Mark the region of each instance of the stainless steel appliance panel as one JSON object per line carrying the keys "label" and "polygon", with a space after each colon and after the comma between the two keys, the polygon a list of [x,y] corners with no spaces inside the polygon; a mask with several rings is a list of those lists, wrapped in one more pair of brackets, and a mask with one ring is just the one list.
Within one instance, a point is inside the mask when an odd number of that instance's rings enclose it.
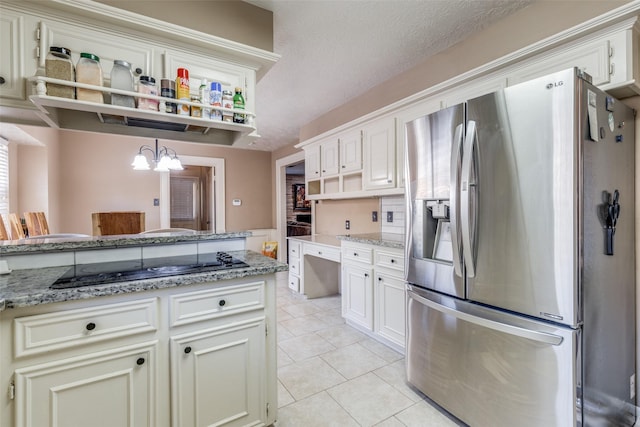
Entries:
{"label": "stainless steel appliance panel", "polygon": [[[583,178],[581,182],[583,235],[582,244],[583,250],[584,352],[584,417],[586,426],[623,425],[630,426],[634,424],[636,408],[636,399],[630,397],[630,378],[635,372],[635,251],[635,203],[634,168],[635,150],[633,111],[622,103],[606,98],[606,94],[586,83],[580,95],[585,104],[590,96],[595,104],[592,119],[588,118],[589,111],[585,108],[580,117],[580,129],[582,137]],[[614,191],[618,189],[620,210],[613,241],[613,255],[606,255],[606,232],[605,225],[606,207]],[[596,121],[597,141],[592,140],[590,121]]]}
{"label": "stainless steel appliance panel", "polygon": [[[456,159],[452,153],[461,154],[460,150],[464,128],[464,105],[457,105],[407,123],[406,128],[407,147],[405,151],[405,171],[407,214],[407,230],[405,246],[407,264],[405,275],[408,281],[435,290],[460,297],[465,297],[460,257],[458,249],[458,225],[457,210],[452,195],[456,190],[452,183],[452,174],[457,172]],[[438,214],[433,210],[436,205],[440,208]],[[459,274],[454,277],[454,264]]]}
{"label": "stainless steel appliance panel", "polygon": [[577,298],[579,264],[578,259],[577,186],[577,97],[575,93],[577,79],[572,69],[565,72],[523,83],[492,94],[469,100],[467,104],[468,121],[461,181],[461,210],[464,257],[468,274],[467,297],[471,300],[512,311],[574,326],[581,321]]}
{"label": "stainless steel appliance panel", "polygon": [[580,412],[576,408],[577,393],[580,388],[580,330],[555,326],[500,312],[409,286],[408,296],[407,365],[407,379],[429,397],[464,422],[475,427],[575,426],[580,418]]}

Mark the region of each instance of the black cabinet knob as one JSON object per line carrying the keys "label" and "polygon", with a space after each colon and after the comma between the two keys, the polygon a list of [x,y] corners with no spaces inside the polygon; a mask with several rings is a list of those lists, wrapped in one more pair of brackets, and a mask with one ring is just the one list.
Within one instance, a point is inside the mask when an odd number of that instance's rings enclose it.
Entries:
{"label": "black cabinet knob", "polygon": [[0,84],[4,84],[6,82],[5,78],[0,76]]}
{"label": "black cabinet knob", "polygon": [[391,259],[390,261],[391,263],[395,263],[396,262],[395,259]]}
{"label": "black cabinet knob", "polygon": [[86,325],[86,329],[90,331],[94,330],[96,328],[96,324],[92,322],[91,322]]}
{"label": "black cabinet knob", "polygon": [[137,67],[135,70],[135,72],[137,75],[141,75],[143,71],[141,68]]}
{"label": "black cabinet knob", "polygon": [[378,281],[382,281],[383,280],[382,277],[378,277]]}
{"label": "black cabinet knob", "polygon": [[189,346],[187,346],[186,348],[185,346],[184,352],[185,354],[189,354],[192,350],[193,349]]}
{"label": "black cabinet knob", "polygon": [[222,307],[226,305],[226,301],[223,299],[221,300],[220,300],[218,304],[219,304],[220,307]]}
{"label": "black cabinet knob", "polygon": [[369,275],[370,274],[366,273],[365,272],[364,277],[369,277]]}
{"label": "black cabinet knob", "polygon": [[138,358],[136,362],[138,366],[140,366],[144,364],[145,363],[145,359],[141,357],[139,358]]}

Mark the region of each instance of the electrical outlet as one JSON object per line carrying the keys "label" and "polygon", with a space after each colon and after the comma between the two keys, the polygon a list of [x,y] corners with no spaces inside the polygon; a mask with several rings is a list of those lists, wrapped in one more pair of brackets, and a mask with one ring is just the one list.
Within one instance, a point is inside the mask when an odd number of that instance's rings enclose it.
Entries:
{"label": "electrical outlet", "polygon": [[387,214],[387,222],[393,222],[393,211],[388,211]]}
{"label": "electrical outlet", "polygon": [[350,222],[351,221],[347,220],[345,222],[345,229],[348,230],[350,229]]}
{"label": "electrical outlet", "polygon": [[376,211],[372,211],[372,222],[377,222],[378,220],[378,212]]}

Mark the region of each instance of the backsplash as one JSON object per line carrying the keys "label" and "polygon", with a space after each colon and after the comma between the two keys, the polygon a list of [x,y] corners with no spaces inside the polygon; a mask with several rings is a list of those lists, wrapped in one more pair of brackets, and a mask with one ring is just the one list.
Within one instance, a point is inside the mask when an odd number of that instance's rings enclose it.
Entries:
{"label": "backsplash", "polygon": [[[379,220],[381,223],[381,229],[382,233],[404,234],[405,228],[405,200],[404,196],[388,196],[384,197],[381,197],[381,211],[379,215]],[[388,216],[390,212],[392,215],[392,222],[388,222]]]}

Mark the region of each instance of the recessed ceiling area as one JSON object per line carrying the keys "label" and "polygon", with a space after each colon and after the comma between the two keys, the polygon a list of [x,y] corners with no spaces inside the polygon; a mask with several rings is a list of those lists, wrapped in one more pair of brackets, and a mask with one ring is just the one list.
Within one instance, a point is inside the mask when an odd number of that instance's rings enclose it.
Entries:
{"label": "recessed ceiling area", "polygon": [[534,0],[358,0],[353,1],[301,0],[251,0],[247,2],[273,12],[274,51],[282,57],[257,84],[257,101],[258,127],[261,138],[255,148],[270,151],[299,142],[299,131],[302,126],[402,72],[407,70],[498,20],[531,4]]}

